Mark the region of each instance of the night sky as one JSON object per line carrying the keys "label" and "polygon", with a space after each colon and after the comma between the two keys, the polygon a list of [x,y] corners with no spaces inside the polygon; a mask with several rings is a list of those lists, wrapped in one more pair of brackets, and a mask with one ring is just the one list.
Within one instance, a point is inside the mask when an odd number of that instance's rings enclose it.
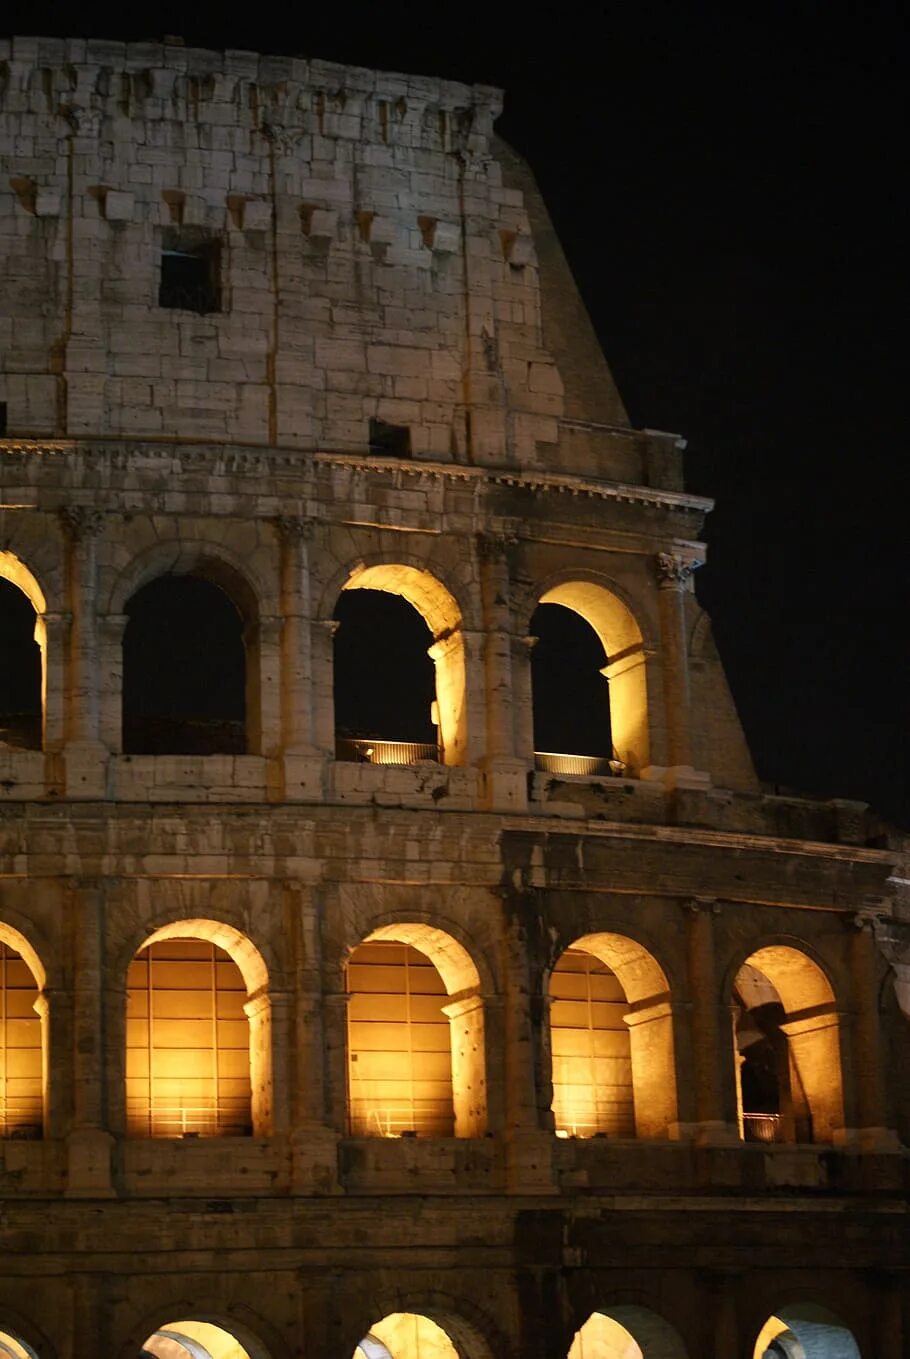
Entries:
{"label": "night sky", "polygon": [[136,39],[179,33],[192,45],[290,53],[501,85],[508,97],[498,131],[531,161],[634,423],[686,435],[688,488],[718,499],[708,523],[709,563],[698,579],[762,779],[788,788],[867,800],[891,817],[910,822],[907,776],[910,570],[905,544],[907,513],[899,488],[905,423],[897,394],[905,225],[900,207],[905,155],[902,136],[903,27],[896,5],[755,6],[609,5],[604,7],[419,5],[245,7],[232,16],[213,7],[156,5],[142,21],[92,5],[48,4],[6,5],[0,24],[8,31]]}

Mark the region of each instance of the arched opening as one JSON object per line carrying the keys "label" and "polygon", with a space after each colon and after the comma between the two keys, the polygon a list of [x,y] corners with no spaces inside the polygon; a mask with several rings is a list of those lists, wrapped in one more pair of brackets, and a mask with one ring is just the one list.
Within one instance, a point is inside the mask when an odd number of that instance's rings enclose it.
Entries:
{"label": "arched opening", "polygon": [[34,577],[14,555],[0,550],[0,725],[0,748],[40,750],[43,744],[43,719],[46,663],[45,599]]}
{"label": "arched opening", "polygon": [[403,599],[374,590],[345,591],[339,596],[334,616],[339,625],[334,638],[334,684],[337,758],[360,759],[374,763],[409,763],[419,759],[438,759],[437,729],[434,721],[435,687],[434,668],[428,652],[433,638],[420,614]]}
{"label": "arched opening", "polygon": [[567,1359],[687,1359],[687,1352],[677,1331],[662,1317],[646,1308],[633,1305],[618,1305],[608,1310],[593,1313],[576,1334]]}
{"label": "arched opening", "polygon": [[639,944],[621,935],[602,933],[582,937],[561,955],[550,976],[549,987],[554,1119],[558,1136],[667,1138],[677,1119],[676,1086],[672,1014],[668,981],[656,960]]}
{"label": "arched opening", "polygon": [[349,1126],[352,1135],[390,1137],[477,1137],[486,1132],[486,1096],[483,1004],[477,970],[465,950],[444,932],[424,924],[399,924],[379,928],[350,954],[346,969],[348,1017]]}
{"label": "arched opening", "polygon": [[18,933],[0,925],[0,1137],[32,1140],[42,1137],[44,1115],[46,1002],[42,990],[44,978],[23,954],[24,942]]}
{"label": "arched opening", "polygon": [[271,1100],[271,1041],[265,965],[248,940],[230,927],[207,921],[187,921],[157,930],[133,958],[128,971],[126,1035],[126,1122],[130,1136],[188,1138],[260,1135],[269,1131]]}
{"label": "arched opening", "polygon": [[443,1327],[424,1315],[412,1313],[394,1313],[388,1315],[371,1327],[371,1332],[358,1344],[352,1359],[468,1359],[457,1348],[449,1334]]}
{"label": "arched opening", "polygon": [[559,604],[540,604],[531,619],[530,630],[536,641],[531,654],[535,759],[538,766],[555,773],[608,774],[620,767],[612,746],[608,681],[604,672],[608,659],[597,633],[579,614]]}
{"label": "arched opening", "polygon": [[248,645],[256,632],[249,626],[256,616],[238,598],[233,578],[228,583],[217,570],[206,574],[164,574],[137,589],[125,606],[127,621],[123,642],[123,752],[133,754],[180,755],[241,754],[256,747],[247,719],[256,717],[257,656],[255,646]]}
{"label": "arched opening", "polygon": [[[616,773],[638,774],[650,763],[644,642],[638,623],[626,605],[608,589],[592,581],[559,582],[541,595],[530,626],[539,639],[532,653],[536,761],[539,767],[555,773],[605,774]],[[566,610],[588,625],[582,629],[564,616]]]}
{"label": "arched opening", "polygon": [[230,1330],[209,1320],[185,1319],[167,1322],[150,1335],[143,1343],[138,1359],[266,1359],[265,1350],[251,1337],[238,1337],[233,1326]]}
{"label": "arched opening", "polygon": [[733,988],[734,1042],[738,1073],[738,1089],[741,1135],[744,1140],[763,1143],[829,1142],[844,1123],[838,1018],[832,988],[819,967],[803,953],[789,946],[775,945],[757,951],[738,969]]}
{"label": "arched opening", "polygon": [[38,1359],[37,1352],[20,1337],[10,1331],[0,1328],[0,1359]]}
{"label": "arched opening", "polygon": [[464,646],[460,611],[452,595],[427,571],[399,564],[384,564],[358,569],[345,584],[335,607],[334,674],[336,757],[388,765],[404,765],[426,758],[453,765],[465,763],[467,751],[467,718]]}
{"label": "arched opening", "polygon": [[781,1309],[765,1323],[757,1338],[752,1359],[861,1359],[860,1351],[852,1333],[837,1317],[826,1308],[808,1303],[791,1305]]}

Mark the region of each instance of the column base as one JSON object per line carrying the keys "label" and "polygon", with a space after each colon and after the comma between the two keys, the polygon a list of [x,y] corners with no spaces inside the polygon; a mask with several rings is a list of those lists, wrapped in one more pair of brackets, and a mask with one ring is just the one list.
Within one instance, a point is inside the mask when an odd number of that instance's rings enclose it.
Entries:
{"label": "column base", "polygon": [[102,800],[107,794],[108,750],[100,741],[68,742],[64,747],[62,758],[64,796],[69,799]]}
{"label": "column base", "polygon": [[692,1139],[695,1145],[703,1147],[721,1147],[742,1146],[743,1142],[737,1126],[721,1121],[707,1121],[690,1125]]}
{"label": "column base", "polygon": [[315,750],[285,752],[278,756],[275,762],[277,775],[279,800],[287,802],[321,802],[325,795],[325,773],[327,758],[323,752]]}
{"label": "column base", "polygon": [[485,807],[494,811],[517,812],[528,811],[528,775],[531,770],[527,761],[508,757],[494,757],[480,761],[484,788],[483,799]]}
{"label": "column base", "polygon": [[838,1147],[861,1152],[884,1154],[899,1154],[902,1150],[900,1139],[894,1130],[880,1127],[854,1129],[850,1128],[836,1129],[833,1134],[834,1145]]}
{"label": "column base", "polygon": [[289,1138],[291,1157],[291,1181],[292,1193],[310,1195],[336,1195],[342,1192],[339,1174],[338,1155],[339,1135],[323,1125],[315,1125],[310,1127],[304,1126],[295,1130]]}
{"label": "column base", "polygon": [[65,1192],[66,1198],[112,1198],[116,1196],[111,1177],[114,1139],[110,1134],[100,1129],[84,1128],[70,1133],[67,1139],[67,1186]]}
{"label": "column base", "polygon": [[516,1132],[506,1136],[504,1145],[507,1193],[556,1194],[558,1190],[554,1180],[553,1157],[555,1138],[551,1132],[529,1131]]}

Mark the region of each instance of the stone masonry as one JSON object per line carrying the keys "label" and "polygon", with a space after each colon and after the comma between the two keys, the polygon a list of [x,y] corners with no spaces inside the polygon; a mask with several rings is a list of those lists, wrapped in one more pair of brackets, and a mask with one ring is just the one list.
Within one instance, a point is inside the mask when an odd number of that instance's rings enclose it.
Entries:
{"label": "stone masonry", "polygon": [[[767,1318],[796,1303],[837,1315],[863,1359],[902,1359],[910,1340],[907,1192],[910,1133],[910,879],[906,841],[860,804],[767,794],[759,786],[694,581],[709,501],[684,491],[680,438],[631,428],[529,169],[495,136],[499,91],[312,61],[146,44],[19,38],[0,46],[0,571],[33,605],[43,669],[41,749],[0,745],[0,942],[26,962],[37,986],[44,1068],[42,1137],[0,1137],[0,1327],[42,1359],[136,1359],[147,1336],[178,1315],[222,1324],[258,1359],[348,1359],[374,1323],[398,1311],[434,1318],[462,1359],[563,1359],[592,1312],[662,1320],[627,1323],[645,1359],[750,1359]],[[139,1137],[126,1134],[126,969],[150,939],[182,933],[228,952],[246,983],[253,1113],[249,1137]],[[248,695],[246,754],[174,755],[123,753],[122,645],[131,597],[164,574],[202,576],[227,592],[243,617]],[[345,961],[369,937],[421,949],[446,982],[454,1080],[472,1093],[453,1138],[351,1136]],[[390,766],[336,759],[332,638],[341,590],[383,589],[412,603],[431,629],[442,758]],[[587,939],[619,980],[628,1004],[636,1136],[555,1136],[548,980],[564,950]],[[534,755],[530,619],[542,600],[580,613],[604,642],[617,762],[610,776],[557,772]],[[735,978],[766,958],[815,1127],[812,1141],[744,1142],[730,1019]],[[216,281],[205,309],[160,304],[167,251],[203,256]],[[847,1359],[853,1349],[804,1349],[807,1358]]]}

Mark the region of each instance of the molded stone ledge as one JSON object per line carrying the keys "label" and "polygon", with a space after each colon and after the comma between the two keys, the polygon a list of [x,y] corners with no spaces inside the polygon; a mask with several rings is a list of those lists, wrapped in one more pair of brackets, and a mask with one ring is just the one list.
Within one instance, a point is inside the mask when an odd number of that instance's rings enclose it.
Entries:
{"label": "molded stone ledge", "polygon": [[199,756],[187,755],[121,755],[110,757],[110,796],[121,801],[200,802],[212,801],[231,802],[266,801],[268,761],[262,756],[252,755],[242,756],[220,755]]}
{"label": "molded stone ledge", "polygon": [[60,1140],[43,1139],[34,1141],[9,1138],[0,1140],[0,1199],[34,1195],[44,1197],[51,1195],[62,1195],[66,1185],[67,1156],[65,1143]]}
{"label": "molded stone ledge", "polygon": [[340,1179],[347,1192],[418,1193],[444,1193],[471,1194],[502,1191],[505,1181],[504,1147],[500,1140],[491,1138],[469,1139],[443,1138],[348,1138],[341,1141],[339,1148]]}
{"label": "molded stone ledge", "polygon": [[473,768],[441,765],[429,760],[406,766],[382,766],[365,763],[337,761],[330,768],[330,797],[339,802],[411,808],[426,807],[456,811],[472,810],[478,805],[479,783],[478,771]]}
{"label": "molded stone ledge", "polygon": [[166,1194],[197,1194],[213,1197],[286,1192],[291,1180],[291,1160],[289,1144],[283,1139],[241,1138],[156,1139],[126,1138],[117,1144],[116,1159],[118,1188],[127,1195],[157,1197]]}
{"label": "molded stone ledge", "polygon": [[46,795],[48,790],[46,784],[46,755],[40,751],[20,750],[0,746],[0,800],[18,800],[40,798]]}

